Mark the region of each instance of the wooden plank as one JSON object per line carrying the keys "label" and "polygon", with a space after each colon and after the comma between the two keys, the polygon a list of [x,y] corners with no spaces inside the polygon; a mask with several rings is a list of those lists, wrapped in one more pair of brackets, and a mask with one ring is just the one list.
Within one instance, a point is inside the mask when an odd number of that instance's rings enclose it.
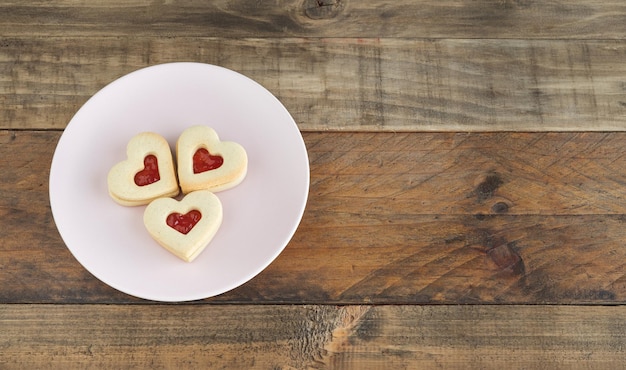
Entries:
{"label": "wooden plank", "polygon": [[622,247],[625,236],[622,217],[590,216],[562,217],[519,216],[511,217],[501,216],[485,219],[468,216],[414,216],[411,221],[390,220],[387,224],[374,226],[356,223],[356,215],[348,223],[312,226],[305,220],[292,242],[276,261],[261,275],[236,292],[214,299],[220,301],[254,302],[272,299],[288,302],[380,303],[444,303],[453,304],[510,303],[606,304],[623,303],[626,296],[626,253]]}
{"label": "wooden plank", "polygon": [[[624,133],[339,133],[307,132],[304,136],[310,159],[312,189],[309,210],[327,211],[338,210],[350,204],[356,210],[365,210],[406,219],[415,214],[437,215],[444,214],[513,214],[518,215],[625,214],[626,207],[623,203],[623,188],[626,182],[621,170],[626,164],[626,158],[623,152]],[[391,206],[388,213],[383,210]]]}
{"label": "wooden plank", "polygon": [[334,0],[330,1],[306,0],[255,1],[214,1],[210,2],[186,1],[111,1],[96,4],[71,0],[51,1],[5,1],[0,6],[0,34],[7,36],[31,35],[36,36],[59,35],[110,36],[141,35],[145,36],[256,37],[282,37],[286,35],[304,37],[406,37],[435,38],[522,38],[623,39],[626,35],[626,5],[620,0],[601,1],[587,0],[573,2],[565,0],[543,1],[488,0],[416,1],[371,0],[367,1]]}
{"label": "wooden plank", "polygon": [[[309,201],[300,227],[282,255],[263,273],[244,286],[211,300],[221,302],[332,303],[568,303],[613,304],[626,302],[626,250],[622,246],[626,236],[623,195],[626,161],[622,148],[626,133],[308,133],[304,134],[311,162],[311,185]],[[0,215],[3,220],[0,268],[0,302],[140,302],[97,281],[73,259],[55,229],[49,208],[47,181],[50,162],[60,131],[1,131],[0,140]]]}
{"label": "wooden plank", "polygon": [[3,369],[89,367],[102,369],[123,368],[248,368],[276,369],[329,368],[355,369],[406,368],[523,369],[534,368],[567,369],[606,369],[622,367],[626,352],[626,307],[540,306],[295,306],[255,305],[251,306],[177,305],[136,306],[132,305],[0,305],[0,365]]}
{"label": "wooden plank", "polygon": [[242,73],[259,82],[278,97],[292,114],[302,130],[383,131],[602,131],[626,129],[626,41],[435,40],[384,39],[300,39],[151,38],[132,37],[66,38],[3,38],[0,44],[0,128],[62,129],[85,101],[108,83],[125,74],[150,65],[176,61],[194,61],[220,65]]}

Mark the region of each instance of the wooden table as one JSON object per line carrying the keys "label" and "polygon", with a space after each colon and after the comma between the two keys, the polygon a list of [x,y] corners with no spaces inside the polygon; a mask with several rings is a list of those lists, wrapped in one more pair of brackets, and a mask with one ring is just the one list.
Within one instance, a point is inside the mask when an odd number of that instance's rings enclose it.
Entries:
{"label": "wooden table", "polygon": [[[626,4],[622,0],[536,1],[525,0],[375,1],[135,1],[90,2],[59,0],[0,2],[0,369],[45,368],[251,368],[272,369],[477,368],[615,369],[626,367],[626,41]],[[52,155],[65,126],[85,101],[109,82],[141,67],[175,61],[194,61],[224,66],[258,81],[282,101],[300,127],[310,156],[311,182],[308,204],[301,225],[282,254],[261,274],[237,289],[209,299],[181,304],[150,302],[120,293],[90,275],[74,258],[58,234],[50,209],[47,181]]]}

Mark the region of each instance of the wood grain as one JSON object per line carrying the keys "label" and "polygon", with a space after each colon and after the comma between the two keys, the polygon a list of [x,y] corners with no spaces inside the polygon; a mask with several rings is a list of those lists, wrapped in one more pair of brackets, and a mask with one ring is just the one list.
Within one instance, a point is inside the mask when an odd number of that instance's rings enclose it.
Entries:
{"label": "wood grain", "polygon": [[104,5],[67,0],[47,1],[5,1],[0,6],[0,34],[7,36],[65,36],[70,35],[91,36],[159,36],[228,37],[232,38],[251,37],[353,37],[362,38],[375,37],[463,38],[586,39],[623,39],[626,35],[626,7],[621,0],[599,1],[592,0],[572,1],[489,0],[415,1],[370,0],[366,1],[336,0],[323,1],[309,0],[249,1],[245,0],[200,2],[196,1],[108,1]]}
{"label": "wood grain", "polygon": [[[621,170],[626,164],[622,149],[626,133],[309,133],[304,133],[311,164],[311,185],[309,201],[300,227],[284,252],[266,271],[240,288],[208,301],[221,302],[315,303],[519,303],[616,304],[626,302],[624,188],[626,179]],[[47,181],[50,162],[60,131],[1,131],[0,136],[0,215],[3,219],[0,271],[0,302],[11,303],[62,302],[140,302],[97,281],[73,259],[55,229],[49,208]]]}
{"label": "wood grain", "polygon": [[[622,1],[449,0],[445,1],[338,0],[212,1],[178,0],[88,2],[71,0],[0,1],[0,369],[57,368],[412,369],[416,368],[507,369],[622,369],[626,356],[626,174],[626,63],[626,3]],[[193,61],[224,66],[258,81],[283,102],[304,134],[311,163],[311,193],[301,225],[283,253],[260,275],[238,288],[216,297],[186,304],[159,304],[128,296],[95,279],[73,258],[56,230],[49,203],[48,174],[55,145],[72,116],[95,93],[115,79],[145,66],[178,61]]]}
{"label": "wood grain", "polygon": [[626,311],[625,307],[511,306],[281,306],[270,305],[250,306],[213,306],[59,305],[0,305],[0,364],[3,369],[89,367],[103,369],[134,368],[164,368],[359,369],[404,368],[525,369],[593,369],[612,368],[626,357]]}
{"label": "wood grain", "polygon": [[179,61],[194,61],[219,65],[239,72],[259,82],[282,101],[303,131],[605,131],[626,130],[626,41],[538,40],[424,40],[402,39],[303,39],[299,38],[269,39],[99,37],[95,38],[53,37],[38,38],[4,37],[0,43],[0,128],[39,129],[63,129],[85,101],[108,83],[130,72],[150,65]]}

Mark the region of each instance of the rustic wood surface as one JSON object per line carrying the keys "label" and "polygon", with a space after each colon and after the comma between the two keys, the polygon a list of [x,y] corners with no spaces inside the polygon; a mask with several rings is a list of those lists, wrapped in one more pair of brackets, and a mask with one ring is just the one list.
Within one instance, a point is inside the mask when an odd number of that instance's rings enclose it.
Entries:
{"label": "rustic wood surface", "polygon": [[626,40],[546,40],[454,39],[436,40],[426,39],[280,38],[260,39],[121,37],[5,37],[0,43],[0,91],[3,107],[0,117],[0,128],[63,129],[72,116],[89,97],[111,81],[137,69],[150,65],[176,61],[196,61],[224,66],[253,78],[274,93],[286,106],[302,130],[443,131],[549,131],[601,131],[626,129]]}
{"label": "rustic wood surface", "polygon": [[[613,369],[615,364],[623,364],[626,335],[626,312],[619,307],[523,306],[508,306],[506,310],[493,306],[287,306],[277,305],[229,306],[153,306],[149,308],[132,305],[6,305],[0,307],[0,338],[3,342],[2,369],[37,368],[52,361],[57,368],[72,368],[77,364],[97,364],[99,369],[118,369],[121,363],[133,368],[213,368],[244,369],[251,368],[274,369],[385,369],[448,368],[567,369],[580,368]],[[5,324],[19,321],[23,326]]]}
{"label": "rustic wood surface", "polygon": [[[618,369],[626,365],[626,155],[626,2],[593,0],[540,2],[525,0],[379,1],[319,0],[237,1],[110,1],[99,4],[71,0],[25,1],[0,0],[0,369],[55,368],[409,369],[413,368]],[[49,205],[48,180],[51,158],[64,128],[81,105],[106,84],[138,68],[173,61],[194,61],[221,65],[249,76],[273,92],[293,115],[303,134],[311,163],[311,188],[303,221],[286,249],[264,272],[242,286],[217,297],[183,304],[159,304],[124,295],[94,278],[72,256],[57,232]]]}
{"label": "rustic wood surface", "polygon": [[445,38],[482,39],[502,38],[543,39],[623,39],[626,34],[626,4],[619,0],[580,0],[576,1],[556,0],[548,2],[527,0],[453,0],[443,1],[421,0],[417,1],[377,0],[290,0],[256,1],[238,0],[232,1],[156,0],[149,3],[138,0],[114,0],[99,4],[73,0],[35,1],[4,0],[0,6],[0,34],[8,36],[32,35],[37,36],[73,35],[88,36],[161,36],[170,37],[191,36],[195,37],[206,36],[225,38],[298,36],[305,37],[340,37],[363,38],[395,37],[402,38]]}

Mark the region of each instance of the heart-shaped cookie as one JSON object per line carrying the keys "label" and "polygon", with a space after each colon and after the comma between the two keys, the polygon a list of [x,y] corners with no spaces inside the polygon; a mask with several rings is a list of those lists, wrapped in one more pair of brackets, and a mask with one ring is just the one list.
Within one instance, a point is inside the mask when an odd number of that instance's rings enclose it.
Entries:
{"label": "heart-shaped cookie", "polygon": [[127,146],[127,159],[114,165],[109,172],[107,178],[108,187],[110,196],[119,204],[127,206],[134,206],[146,204],[157,198],[162,197],[176,196],[179,192],[171,149],[167,141],[161,136],[155,133],[145,132],[132,137]]}
{"label": "heart-shaped cookie", "polygon": [[222,206],[218,197],[210,191],[201,190],[189,193],[181,201],[171,198],[160,198],[153,201],[147,206],[144,212],[144,224],[149,233],[159,244],[172,253],[187,262],[191,262],[203,251],[219,229],[222,221]]}
{"label": "heart-shaped cookie", "polygon": [[245,149],[238,143],[220,140],[215,130],[207,126],[193,126],[183,131],[177,142],[176,149],[178,165],[178,177],[183,193],[204,189],[216,192],[231,188],[239,184],[246,177],[248,160]]}

